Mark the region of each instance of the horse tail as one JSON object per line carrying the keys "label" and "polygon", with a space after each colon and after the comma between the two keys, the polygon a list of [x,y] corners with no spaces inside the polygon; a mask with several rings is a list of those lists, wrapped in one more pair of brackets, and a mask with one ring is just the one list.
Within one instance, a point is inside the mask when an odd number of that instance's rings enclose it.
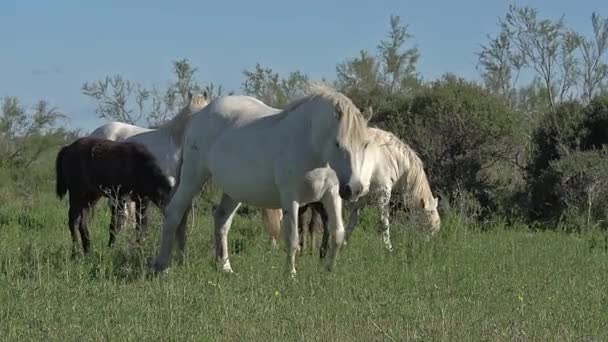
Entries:
{"label": "horse tail", "polygon": [[67,146],[60,149],[56,158],[55,168],[56,170],[56,194],[61,200],[66,193],[68,189],[63,167],[63,159],[67,150]]}
{"label": "horse tail", "polygon": [[280,237],[280,233],[282,216],[282,209],[262,209],[262,220],[267,232],[271,237],[273,241],[273,245],[276,245]]}

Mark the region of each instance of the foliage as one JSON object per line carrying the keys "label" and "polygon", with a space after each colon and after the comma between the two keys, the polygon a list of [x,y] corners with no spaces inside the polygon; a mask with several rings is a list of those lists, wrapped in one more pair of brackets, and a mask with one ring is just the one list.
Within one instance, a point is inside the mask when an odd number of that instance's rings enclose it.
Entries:
{"label": "foliage", "polygon": [[197,68],[191,66],[187,59],[173,61],[173,71],[175,78],[164,92],[155,87],[150,91],[138,83],[123,79],[121,75],[108,76],[103,79],[91,83],[85,82],[82,87],[82,92],[97,102],[96,112],[100,118],[132,124],[137,124],[144,118],[150,126],[157,126],[165,122],[175,115],[180,109],[187,105],[188,97],[188,92],[204,92],[211,98],[221,96],[224,90],[221,86],[218,87],[212,83],[202,88],[194,78]]}
{"label": "foliage", "polygon": [[560,215],[567,209],[576,216],[585,218],[584,226],[589,227],[592,223],[601,222],[605,225],[608,218],[608,209],[605,205],[608,201],[608,151],[604,149],[579,152],[574,152],[552,163],[547,176],[555,180],[554,189],[549,189],[560,201]]}
{"label": "foliage", "polygon": [[16,97],[4,97],[2,104],[2,112],[0,118],[0,167],[15,167],[22,166],[27,167],[39,157],[44,151],[53,146],[46,137],[55,133],[54,129],[59,120],[66,118],[63,114],[59,112],[57,108],[51,107],[47,102],[42,100],[35,104],[32,113],[28,115],[25,108],[21,105]]}
{"label": "foliage", "polygon": [[376,106],[382,105],[392,96],[400,97],[405,94],[409,95],[419,86],[420,81],[416,72],[416,67],[420,54],[416,47],[405,48],[407,41],[413,37],[408,31],[408,25],[403,25],[399,16],[391,16],[387,40],[381,40],[377,46],[377,57],[365,50],[359,51],[359,56],[347,59],[339,63],[336,68],[336,74],[335,87],[352,99],[359,108],[366,108],[371,105]]}
{"label": "foliage", "polygon": [[287,78],[282,78],[269,67],[262,67],[258,62],[253,70],[244,70],[243,73],[245,79],[242,86],[245,94],[255,97],[271,107],[282,108],[297,97],[303,95],[306,89],[308,81],[308,76],[299,71],[292,72],[288,74]]}
{"label": "foliage", "polygon": [[418,152],[425,163],[434,189],[449,197],[460,191],[471,192],[486,209],[497,205],[494,191],[498,185],[495,171],[497,166],[509,168],[515,172],[513,165],[518,147],[522,142],[524,129],[520,114],[511,111],[498,99],[489,95],[478,85],[447,74],[442,79],[432,83],[421,90],[410,100],[406,99],[394,108],[381,110],[375,121],[384,128],[394,132]]}

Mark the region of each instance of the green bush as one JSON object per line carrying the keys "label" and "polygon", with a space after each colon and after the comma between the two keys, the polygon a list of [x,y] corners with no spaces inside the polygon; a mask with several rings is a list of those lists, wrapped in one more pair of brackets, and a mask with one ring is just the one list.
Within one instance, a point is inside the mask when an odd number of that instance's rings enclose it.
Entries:
{"label": "green bush", "polygon": [[582,222],[586,226],[606,222],[608,211],[606,204],[608,200],[608,149],[574,152],[552,163],[544,176],[549,180],[548,184],[552,186],[549,190],[550,194],[558,200],[554,208],[554,214],[559,214],[559,218],[566,223],[575,223],[579,229]]}
{"label": "green bush", "polygon": [[526,126],[522,115],[512,111],[499,99],[490,95],[478,85],[453,76],[448,75],[420,89],[412,98],[398,99],[380,111],[376,119],[372,122],[396,134],[415,149],[423,160],[434,190],[452,199],[455,194],[465,191],[473,195],[485,210],[496,210],[507,192],[513,193],[514,179],[519,177],[513,161],[518,148],[523,145]]}

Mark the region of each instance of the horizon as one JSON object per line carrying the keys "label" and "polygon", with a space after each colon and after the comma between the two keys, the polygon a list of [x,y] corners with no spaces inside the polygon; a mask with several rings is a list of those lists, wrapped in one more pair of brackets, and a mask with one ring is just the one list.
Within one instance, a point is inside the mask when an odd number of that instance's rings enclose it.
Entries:
{"label": "horizon", "polygon": [[[538,0],[488,3],[480,0],[452,3],[433,1],[406,4],[395,0],[353,5],[343,0],[325,4],[320,1],[290,4],[274,0],[258,4],[246,3],[234,4],[185,1],[166,3],[155,1],[144,2],[140,0],[123,3],[115,0],[85,4],[72,0],[62,0],[52,3],[39,0],[7,0],[0,2],[0,27],[8,53],[0,54],[0,97],[15,96],[29,110],[37,100],[46,100],[70,118],[66,125],[73,129],[90,131],[104,122],[95,112],[95,102],[80,92],[82,84],[116,74],[149,88],[153,86],[164,88],[171,77],[171,62],[185,58],[198,69],[195,78],[199,83],[222,85],[226,92],[242,93],[243,70],[253,68],[257,62],[285,77],[289,72],[299,70],[314,80],[335,80],[336,64],[357,55],[363,49],[374,52],[377,44],[388,32],[390,15],[399,15],[413,37],[406,44],[406,48],[416,46],[421,54],[416,70],[424,80],[433,80],[448,72],[472,80],[480,80],[476,54],[488,35],[496,35],[498,18],[503,17],[510,3],[538,8],[540,18],[556,19],[563,15],[568,26],[586,35],[591,32],[591,12],[608,17],[608,2],[586,0],[578,2]],[[442,13],[434,16],[439,7]]]}

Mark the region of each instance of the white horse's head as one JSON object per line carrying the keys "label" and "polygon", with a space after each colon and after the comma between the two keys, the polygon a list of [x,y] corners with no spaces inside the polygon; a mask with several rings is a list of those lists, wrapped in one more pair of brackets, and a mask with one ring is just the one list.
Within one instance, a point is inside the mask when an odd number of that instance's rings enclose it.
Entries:
{"label": "white horse's head", "polygon": [[440,229],[441,222],[440,217],[438,211],[438,198],[432,196],[432,195],[421,200],[421,207],[423,210],[425,216],[424,218],[427,223],[428,221],[431,236],[438,232]]}
{"label": "white horse's head", "polygon": [[209,99],[207,91],[203,91],[201,94],[197,94],[195,95],[190,91],[188,91],[188,107],[191,113],[193,113],[203,108],[209,104]]}
{"label": "white horse's head", "polygon": [[367,122],[352,101],[342,94],[323,86],[316,86],[310,101],[316,107],[309,110],[313,113],[312,124],[312,142],[323,158],[336,173],[339,181],[339,194],[343,199],[354,201],[364,194],[369,185],[369,181],[371,177],[370,164],[366,162],[367,150],[371,143],[367,133]]}

